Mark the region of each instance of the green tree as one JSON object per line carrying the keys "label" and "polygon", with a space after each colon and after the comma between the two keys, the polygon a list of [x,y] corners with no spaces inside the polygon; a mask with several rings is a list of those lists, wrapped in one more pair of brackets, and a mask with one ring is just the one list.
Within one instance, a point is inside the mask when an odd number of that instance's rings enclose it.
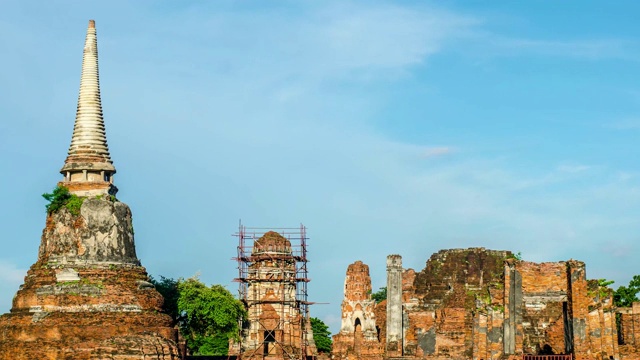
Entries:
{"label": "green tree", "polygon": [[376,292],[371,294],[371,299],[375,300],[376,303],[379,303],[387,299],[387,287],[382,287]]}
{"label": "green tree", "polygon": [[177,310],[179,315],[179,321],[181,332],[187,340],[187,346],[194,355],[228,355],[229,338],[238,338],[238,320],[246,317],[246,311],[242,303],[233,296],[227,289],[220,285],[207,286],[196,277],[186,279],[179,279],[177,284],[178,290]]}
{"label": "green tree", "polygon": [[150,275],[150,282],[154,285],[156,289],[164,298],[163,308],[164,312],[171,316],[177,324],[180,320],[179,318],[178,305],[179,292],[178,285],[179,281],[174,279],[161,276],[159,280],[157,280]]}
{"label": "green tree", "polygon": [[640,291],[640,275],[635,275],[630,282],[628,286],[620,286],[614,293],[614,304],[619,307],[628,307],[632,306],[632,303],[635,302],[640,301],[637,296]]}
{"label": "green tree", "polygon": [[315,317],[310,318],[314,341],[319,352],[330,353],[332,348],[331,334],[327,325],[323,321]]}

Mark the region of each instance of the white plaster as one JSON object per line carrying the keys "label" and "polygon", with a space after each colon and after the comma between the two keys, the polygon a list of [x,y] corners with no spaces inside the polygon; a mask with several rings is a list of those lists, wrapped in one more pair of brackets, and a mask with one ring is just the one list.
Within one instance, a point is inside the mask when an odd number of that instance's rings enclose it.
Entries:
{"label": "white plaster", "polygon": [[[82,71],[75,124],[67,159],[61,171],[64,175],[69,170],[71,173],[83,171],[85,176],[84,181],[88,181],[86,170],[106,171],[108,173],[115,173],[115,169],[112,164],[108,148],[101,103],[99,80],[97,39],[95,27],[90,25],[87,31],[83,54]],[[102,160],[88,162],[86,158],[87,155],[100,158]],[[71,181],[75,177],[71,174]]]}
{"label": "white plaster", "polygon": [[56,272],[56,281],[58,282],[75,281],[79,281],[80,279],[78,272],[71,268],[65,268]]}

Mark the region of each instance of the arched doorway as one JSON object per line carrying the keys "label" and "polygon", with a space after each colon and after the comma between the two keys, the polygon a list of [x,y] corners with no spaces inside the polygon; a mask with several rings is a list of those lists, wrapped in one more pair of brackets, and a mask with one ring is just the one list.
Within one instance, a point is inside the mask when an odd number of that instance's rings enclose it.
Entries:
{"label": "arched doorway", "polygon": [[361,318],[356,318],[354,325],[354,351],[356,354],[360,354],[360,348],[362,343],[364,339],[362,331],[362,325],[360,319]]}

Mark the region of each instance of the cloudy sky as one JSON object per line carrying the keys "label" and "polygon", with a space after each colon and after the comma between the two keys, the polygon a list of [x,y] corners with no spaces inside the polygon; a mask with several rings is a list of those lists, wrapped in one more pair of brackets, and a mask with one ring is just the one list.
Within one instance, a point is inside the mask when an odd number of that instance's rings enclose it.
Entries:
{"label": "cloudy sky", "polygon": [[587,277],[615,279],[617,287],[639,272],[640,236],[640,26],[637,20],[639,2],[609,2],[392,1],[213,1],[207,2],[163,1],[111,2],[109,6],[80,1],[50,2],[15,1],[3,4],[0,14],[0,200],[0,311],[5,313],[29,266],[35,262],[45,217],[45,200],[39,195],[54,188],[70,142],[75,114],[84,39],[88,20],[96,19],[103,105],[111,155],[117,170],[118,197],[132,207],[138,256],[152,276],[188,277],[198,273],[206,283],[221,283],[236,291],[235,237],[239,219],[247,226],[276,227],[307,225],[310,238],[310,300],[320,302],[311,311],[338,331],[344,276],[347,265],[359,259],[370,265],[374,289],[384,285],[386,254],[402,254],[405,267],[422,269],[429,256],[440,249],[475,247],[520,251],[524,259],[538,262],[577,259],[587,262]]}

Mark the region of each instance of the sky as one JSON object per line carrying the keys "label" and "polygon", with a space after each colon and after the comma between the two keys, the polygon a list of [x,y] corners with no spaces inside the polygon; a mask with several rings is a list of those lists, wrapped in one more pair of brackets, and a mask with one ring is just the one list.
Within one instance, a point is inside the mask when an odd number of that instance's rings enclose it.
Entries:
{"label": "sky", "polygon": [[520,252],[524,260],[542,262],[575,259],[586,261],[587,277],[615,280],[614,289],[640,273],[637,263],[640,252],[640,40],[639,3],[634,1],[601,2],[591,1],[535,2],[489,1],[220,1],[56,2],[13,1],[3,3],[0,13],[0,228],[0,312],[9,312],[12,298],[36,258],[46,214],[42,193],[50,192],[59,180],[73,130],[87,20],[96,19],[103,110],[119,199],[132,207],[137,254],[150,275],[177,278],[197,275],[208,284],[220,283],[237,292],[236,237],[239,221],[249,227],[307,227],[309,259],[311,315],[323,319],[335,334],[339,329],[346,266],[360,259],[370,266],[374,290],[385,285],[386,255],[401,254],[405,268],[423,269],[428,258],[440,249],[479,247]]}

